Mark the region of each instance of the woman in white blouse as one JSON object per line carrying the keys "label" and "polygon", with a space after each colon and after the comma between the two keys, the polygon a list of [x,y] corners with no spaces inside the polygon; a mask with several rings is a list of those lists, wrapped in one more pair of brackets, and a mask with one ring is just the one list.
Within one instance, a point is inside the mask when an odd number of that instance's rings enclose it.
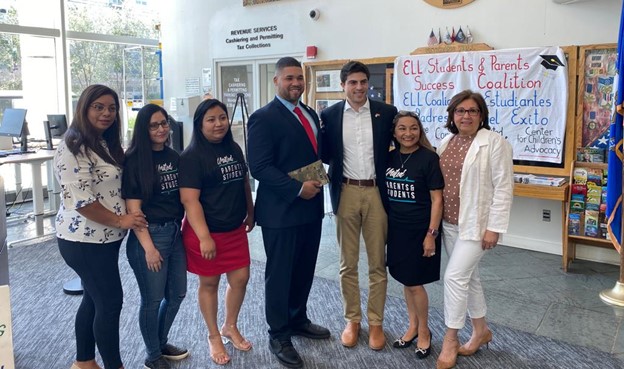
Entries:
{"label": "woman in white blouse", "polygon": [[[498,245],[500,234],[507,232],[513,195],[513,163],[512,146],[505,138],[490,129],[488,107],[481,93],[465,90],[453,96],[447,108],[448,116],[446,127],[451,133],[443,139],[438,150],[445,187],[443,191],[443,242],[449,258],[444,277],[444,315],[447,328],[443,342],[443,346],[436,365],[437,369],[446,369],[455,367],[458,355],[467,356],[474,354],[481,346],[489,344],[493,337],[485,318],[487,309],[479,271],[479,262],[488,250]],[[470,339],[460,346],[457,332],[465,326],[466,312],[471,317],[472,333]]]}
{"label": "woman in white blouse", "polygon": [[121,243],[128,229],[144,228],[148,225],[142,214],[126,214],[125,203],[121,196],[121,174],[124,155],[120,137],[119,99],[116,92],[104,85],[91,85],[84,90],[78,101],[74,117],[62,143],[58,147],[54,160],[55,175],[62,188],[61,206],[56,218],[56,232],[60,253],[67,264],[80,276],[84,291],[83,298],[76,315],[75,327],[77,354],[71,369],[101,369],[95,359],[95,348],[96,344],[106,369],[123,368],[119,350],[119,320],[122,304],[123,294],[118,267],[118,256]]}

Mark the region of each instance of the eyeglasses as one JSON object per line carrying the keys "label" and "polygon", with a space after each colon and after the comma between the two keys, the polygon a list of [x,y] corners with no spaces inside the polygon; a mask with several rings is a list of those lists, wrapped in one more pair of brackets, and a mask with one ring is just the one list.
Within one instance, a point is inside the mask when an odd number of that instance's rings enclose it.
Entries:
{"label": "eyeglasses", "polygon": [[474,117],[478,116],[480,114],[480,110],[472,108],[467,110],[462,108],[457,108],[454,110],[454,114],[459,116],[463,116],[466,112],[470,115],[468,116]]}
{"label": "eyeglasses", "polygon": [[152,131],[156,131],[161,127],[165,129],[168,129],[169,127],[169,122],[165,120],[164,121],[151,123],[149,125],[149,130]]}
{"label": "eyeglasses", "polygon": [[94,103],[89,106],[98,112],[100,113],[107,109],[109,113],[114,114],[116,114],[118,109],[116,105],[111,105],[107,107],[105,105],[98,103]]}

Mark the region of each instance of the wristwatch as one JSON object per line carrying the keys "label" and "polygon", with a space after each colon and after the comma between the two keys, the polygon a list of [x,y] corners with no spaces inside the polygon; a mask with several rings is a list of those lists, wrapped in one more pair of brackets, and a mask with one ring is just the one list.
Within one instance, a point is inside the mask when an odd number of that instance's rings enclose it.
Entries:
{"label": "wristwatch", "polygon": [[433,237],[437,237],[439,235],[439,231],[437,229],[429,228],[427,231],[427,233],[432,235]]}

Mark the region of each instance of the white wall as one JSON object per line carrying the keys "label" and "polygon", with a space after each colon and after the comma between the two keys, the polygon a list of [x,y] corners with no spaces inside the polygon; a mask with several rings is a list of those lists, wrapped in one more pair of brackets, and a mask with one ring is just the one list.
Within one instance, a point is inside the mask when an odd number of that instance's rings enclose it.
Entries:
{"label": "white wall", "polygon": [[[162,23],[163,62],[165,81],[165,105],[173,97],[185,97],[185,80],[201,77],[201,67],[215,67],[215,60],[251,59],[283,55],[304,56],[306,45],[316,45],[319,51],[316,60],[351,59],[404,55],[419,47],[425,46],[431,29],[469,25],[476,42],[486,43],[496,49],[554,45],[559,46],[617,42],[622,0],[589,0],[568,5],[559,5],[550,0],[477,0],[467,6],[456,9],[437,9],[420,0],[283,0],[255,6],[243,7],[242,0],[178,0],[163,2]],[[504,242],[510,245],[561,254],[561,204],[557,202],[520,198],[515,198],[512,214],[512,226]],[[224,43],[232,30],[275,25],[285,39],[272,41],[270,48],[237,50],[236,45]],[[578,254],[585,258],[618,263],[616,254],[593,248],[579,247]],[[552,222],[541,222],[541,212],[545,207],[552,210]],[[320,9],[321,18],[314,22],[307,16],[312,8]],[[213,71],[213,86],[216,81]]]}

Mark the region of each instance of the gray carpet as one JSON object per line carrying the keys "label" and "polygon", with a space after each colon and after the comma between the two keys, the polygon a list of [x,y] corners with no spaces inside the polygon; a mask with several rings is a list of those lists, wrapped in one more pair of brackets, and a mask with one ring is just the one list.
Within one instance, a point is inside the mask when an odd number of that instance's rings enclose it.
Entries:
{"label": "gray carpet", "polygon": [[[62,294],[62,283],[73,277],[73,273],[64,263],[58,252],[55,240],[49,238],[37,243],[21,245],[9,250],[10,277],[16,369],[69,368],[75,353],[73,330],[73,320],[80,298]],[[351,349],[342,348],[338,335],[343,327],[341,302],[338,283],[316,277],[310,298],[309,313],[312,320],[329,328],[332,333],[331,339],[316,341],[298,337],[293,338],[294,345],[302,355],[307,368],[433,368],[440,349],[444,329],[442,313],[432,308],[430,315],[431,328],[433,336],[433,354],[425,360],[418,360],[412,349],[396,350],[389,345],[381,352],[374,352],[367,348],[367,336],[362,333],[358,347]],[[457,368],[624,368],[623,363],[607,353],[565,343],[492,324],[494,339],[488,350],[484,348],[472,357],[459,358]],[[263,306],[263,263],[254,261],[247,296],[240,315],[240,330],[255,346],[250,352],[240,352],[227,345],[232,361],[226,368],[281,368],[268,349]],[[210,359],[206,339],[207,332],[197,306],[197,278],[190,274],[187,298],[183,304],[170,336],[171,342],[188,348],[192,352],[189,358],[175,364],[173,368],[217,368]],[[121,342],[122,358],[127,369],[142,368],[144,349],[136,318],[139,305],[139,296],[135,280],[122,248],[120,263],[125,296],[121,320]],[[385,330],[389,343],[403,333],[406,323],[405,307],[401,298],[387,297]],[[466,340],[469,333],[463,329],[461,339]],[[225,289],[222,281],[221,295]]]}

